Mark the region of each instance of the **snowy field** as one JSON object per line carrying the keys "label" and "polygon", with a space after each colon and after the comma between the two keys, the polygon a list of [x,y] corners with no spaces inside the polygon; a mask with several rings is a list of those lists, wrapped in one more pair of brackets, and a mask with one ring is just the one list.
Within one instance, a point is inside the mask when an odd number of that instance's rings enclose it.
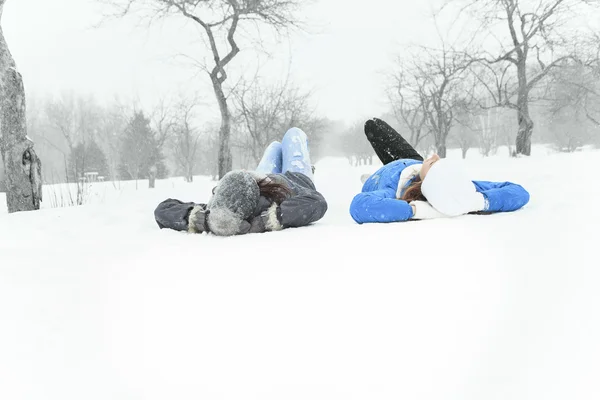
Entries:
{"label": "snowy field", "polygon": [[598,231],[600,224],[600,150],[558,155],[538,148],[531,158],[508,159],[505,151],[484,160],[472,149],[466,161],[477,179],[520,182],[531,194],[531,202],[519,212],[407,223],[356,225],[347,213],[352,196],[360,190],[360,175],[377,167],[350,167],[345,159],[327,158],[316,164],[316,185],[330,203],[326,218],[310,227],[280,232],[224,238],[159,230],[153,218],[154,207],[168,196],[188,201],[206,200],[215,183],[201,176],[191,185],[178,178],[158,182],[153,191],[142,180],[138,191],[131,182],[97,184],[92,187],[86,206],[49,209],[49,195],[58,191],[57,187],[45,187],[45,210],[7,215],[3,197],[0,203],[0,400],[50,400],[258,399],[262,400],[321,399],[412,399],[507,400],[600,399],[600,271]]}

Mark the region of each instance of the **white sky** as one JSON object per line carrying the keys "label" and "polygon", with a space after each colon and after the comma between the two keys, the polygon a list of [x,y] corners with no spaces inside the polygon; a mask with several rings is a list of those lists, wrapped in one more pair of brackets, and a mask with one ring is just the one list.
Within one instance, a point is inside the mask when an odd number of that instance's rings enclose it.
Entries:
{"label": "white sky", "polygon": [[[100,20],[98,3],[92,0],[8,0],[4,11],[2,24],[9,47],[23,76],[28,92],[51,95],[70,90],[84,94],[92,94],[100,101],[108,100],[117,95],[122,98],[135,99],[150,107],[161,95],[199,92],[209,105],[216,104],[205,74],[195,75],[196,69],[175,55],[183,53],[200,58],[203,51],[201,44],[190,41],[197,36],[194,25],[178,19],[156,25],[150,30],[140,26],[136,17],[110,23],[97,29],[92,26]],[[291,41],[268,49],[274,54],[265,71],[276,79],[282,75],[292,54],[292,76],[295,83],[314,91],[320,115],[349,122],[364,116],[373,116],[385,110],[382,71],[405,44],[436,36],[428,19],[429,1],[393,0],[350,1],[346,0],[315,0],[315,4],[305,9],[306,19],[315,23],[314,34],[295,34]],[[244,49],[241,58],[231,66],[238,69],[257,57],[251,49]]]}
{"label": "white sky", "polygon": [[[198,93],[209,107],[207,111],[216,117],[217,106],[207,76],[176,55],[183,53],[200,59],[207,54],[194,24],[178,18],[159,23],[148,29],[134,16],[107,24],[100,28],[93,27],[100,19],[101,6],[94,0],[8,0],[3,15],[2,26],[11,51],[23,76],[27,91],[31,93],[56,95],[71,90],[83,94],[92,94],[100,101],[110,100],[116,95],[123,99],[136,100],[146,107],[152,107],[161,96]],[[383,73],[395,56],[412,43],[437,44],[437,36],[431,17],[431,3],[437,0],[314,0],[314,4],[303,9],[304,17],[313,24],[312,34],[295,34],[290,41],[268,47],[273,56],[261,73],[276,81],[283,77],[291,55],[292,80],[301,87],[314,90],[319,115],[348,122],[378,115],[386,110]],[[252,65],[258,54],[246,47],[231,65],[230,82],[235,82],[236,72],[253,73]]]}

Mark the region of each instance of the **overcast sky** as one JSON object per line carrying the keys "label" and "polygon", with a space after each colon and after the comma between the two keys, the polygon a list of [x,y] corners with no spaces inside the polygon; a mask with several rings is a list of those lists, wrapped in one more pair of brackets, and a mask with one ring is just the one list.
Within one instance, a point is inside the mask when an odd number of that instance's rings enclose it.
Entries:
{"label": "overcast sky", "polygon": [[[178,19],[158,24],[149,30],[140,25],[137,17],[109,23],[97,29],[92,26],[100,20],[100,6],[94,0],[8,0],[4,11],[2,24],[9,47],[24,78],[27,91],[40,94],[58,94],[62,91],[74,90],[79,93],[92,94],[102,102],[116,95],[150,105],[163,94],[198,91],[209,105],[215,103],[206,75],[195,75],[198,71],[183,58],[174,55],[185,53],[198,58],[202,56],[202,45],[190,39],[196,35],[195,26]],[[386,108],[382,95],[384,82],[381,73],[404,45],[431,36],[432,25],[427,21],[430,7],[427,1],[401,0],[375,0],[358,2],[345,0],[315,0],[315,4],[306,8],[302,15],[313,23],[312,34],[295,34],[290,41],[268,49],[274,55],[264,71],[275,79],[282,77],[291,54],[292,79],[299,85],[314,90],[320,113],[333,119],[342,119],[349,122],[364,116],[377,114]],[[244,49],[243,56],[257,59],[252,49]],[[239,68],[247,64],[241,58],[232,67]]]}
{"label": "overcast sky", "polygon": [[[183,58],[174,56],[182,53],[200,59],[206,52],[197,40],[198,32],[194,24],[178,18],[156,24],[150,29],[140,25],[137,17],[109,23],[100,28],[93,28],[100,19],[100,5],[94,0],[8,0],[4,11],[2,24],[9,47],[23,76],[27,91],[31,93],[56,95],[69,90],[84,94],[92,94],[103,102],[117,95],[125,99],[135,99],[150,108],[162,95],[197,92],[216,111],[216,104],[207,78]],[[294,83],[314,91],[320,115],[349,122],[360,118],[378,115],[386,109],[383,73],[397,54],[412,43],[432,43],[437,38],[430,14],[433,0],[378,0],[362,1],[340,0],[314,0],[314,4],[306,7],[302,16],[313,23],[312,34],[296,33],[289,42],[267,48],[274,55],[262,72],[274,80],[281,78],[291,56],[291,72]],[[246,70],[257,54],[247,47],[232,64],[235,71]]]}

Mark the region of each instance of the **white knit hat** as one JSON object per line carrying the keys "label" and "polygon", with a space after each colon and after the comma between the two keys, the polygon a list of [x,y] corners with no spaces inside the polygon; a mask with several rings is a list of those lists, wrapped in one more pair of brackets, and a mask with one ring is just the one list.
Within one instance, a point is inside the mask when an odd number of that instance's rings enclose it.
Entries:
{"label": "white knit hat", "polygon": [[471,212],[484,210],[485,206],[485,199],[483,195],[477,192],[474,184],[461,163],[457,161],[445,159],[440,159],[431,166],[423,181],[421,189],[423,194],[429,203],[437,210],[445,215],[453,217]]}

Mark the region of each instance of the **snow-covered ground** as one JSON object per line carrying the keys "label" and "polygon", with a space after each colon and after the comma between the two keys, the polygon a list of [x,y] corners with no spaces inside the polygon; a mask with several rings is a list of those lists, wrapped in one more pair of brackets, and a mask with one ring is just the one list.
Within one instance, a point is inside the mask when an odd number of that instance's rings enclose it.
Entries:
{"label": "snow-covered ground", "polygon": [[345,159],[326,158],[317,164],[316,183],[330,203],[326,218],[309,228],[225,238],[158,230],[152,211],[166,197],[198,201],[207,199],[214,182],[200,176],[190,185],[177,178],[158,182],[155,190],[146,189],[147,183],[99,184],[92,186],[87,206],[49,209],[49,194],[60,192],[56,187],[45,187],[46,202],[42,211],[8,215],[0,200],[0,400],[243,399],[422,399],[499,400],[600,399],[600,256],[598,243],[600,220],[600,150],[561,155],[539,150],[530,158],[511,159],[502,154],[484,160],[472,150],[467,161],[478,179],[517,181],[531,192],[529,206],[515,213],[390,224],[356,225],[349,216],[348,207],[353,195],[361,189],[360,175],[376,167],[350,167]]}

